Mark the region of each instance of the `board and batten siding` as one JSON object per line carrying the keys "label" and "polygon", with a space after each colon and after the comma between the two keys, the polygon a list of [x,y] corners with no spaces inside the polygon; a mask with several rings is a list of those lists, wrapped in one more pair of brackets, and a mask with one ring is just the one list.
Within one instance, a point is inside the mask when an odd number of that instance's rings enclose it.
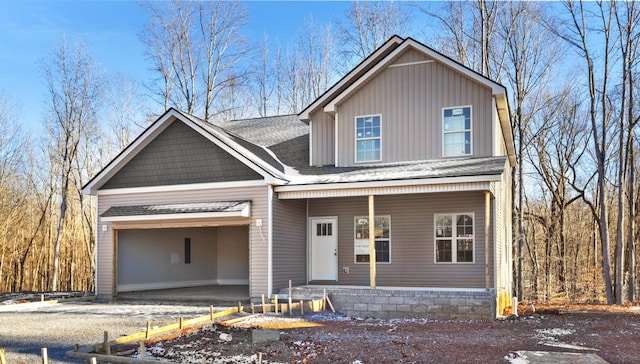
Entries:
{"label": "board and batten siding", "polygon": [[[355,117],[366,115],[381,115],[381,136],[382,162],[391,162],[434,159],[442,158],[442,117],[443,107],[472,106],[472,153],[473,157],[493,155],[493,132],[495,128],[492,124],[493,108],[491,89],[464,76],[439,62],[405,64],[427,60],[425,56],[413,50],[409,50],[393,63],[395,67],[387,67],[337,106],[337,136],[338,152],[337,161],[339,166],[355,166]],[[312,145],[315,153],[317,144]]]}
{"label": "board and batten siding", "polygon": [[334,157],[335,153],[335,138],[334,119],[329,115],[325,113],[321,109],[310,115],[311,122],[310,125],[310,148],[312,148],[310,165],[315,166],[334,165],[335,161]]}
{"label": "board and batten siding", "polygon": [[[465,288],[485,288],[485,271],[484,226],[485,196],[483,191],[475,192],[374,196],[375,215],[390,215],[391,264],[377,263],[377,285],[382,286]],[[338,216],[338,285],[369,285],[369,263],[354,263],[354,216],[368,216],[368,198],[364,196],[347,198],[330,198],[309,200],[309,217],[322,216]],[[441,213],[474,213],[474,249],[475,263],[439,264],[434,263],[435,246],[434,225],[434,215]],[[493,253],[490,257],[490,267],[493,267]],[[347,275],[344,270],[345,266],[350,269]],[[491,232],[490,243],[494,239]]]}
{"label": "board and batten siding", "polygon": [[307,283],[307,233],[306,210],[306,200],[279,200],[274,195],[273,208],[273,222],[274,226],[273,235],[273,287],[276,292],[281,288],[288,287],[288,281],[291,280],[293,285],[302,285]]}
{"label": "board and batten siding", "polygon": [[[112,296],[114,292],[114,253],[114,246],[115,240],[114,229],[136,229],[145,228],[219,226],[249,225],[249,265],[250,295],[255,298],[267,292],[268,223],[267,202],[268,186],[253,186],[247,187],[164,192],[113,194],[98,194],[98,216],[103,213],[112,206],[133,206],[137,205],[228,201],[251,200],[251,217],[169,220],[113,223],[103,221],[98,217],[97,256],[97,294],[104,296]],[[263,219],[263,225],[261,229],[255,226],[255,219]],[[107,226],[104,232],[102,226]]]}

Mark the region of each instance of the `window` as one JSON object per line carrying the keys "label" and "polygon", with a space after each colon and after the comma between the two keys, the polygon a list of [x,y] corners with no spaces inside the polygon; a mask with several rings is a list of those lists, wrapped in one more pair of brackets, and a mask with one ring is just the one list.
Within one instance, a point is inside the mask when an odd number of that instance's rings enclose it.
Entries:
{"label": "window", "polygon": [[441,214],[435,215],[435,259],[436,263],[474,263],[474,229],[473,225],[474,219],[474,215],[470,213],[468,214]]}
{"label": "window", "polygon": [[448,108],[443,109],[443,154],[445,157],[470,155],[472,154],[471,133],[471,106],[466,107]]}
{"label": "window", "polygon": [[381,118],[380,114],[375,116],[368,116],[356,117],[356,162],[360,162],[381,161]]}
{"label": "window", "polygon": [[316,228],[316,236],[332,236],[332,223],[317,223]]}
{"label": "window", "polygon": [[[390,216],[375,216],[375,240],[376,262],[381,263],[390,263]],[[355,217],[354,230],[354,251],[356,263],[367,263],[370,261],[369,250],[369,221],[368,217]]]}

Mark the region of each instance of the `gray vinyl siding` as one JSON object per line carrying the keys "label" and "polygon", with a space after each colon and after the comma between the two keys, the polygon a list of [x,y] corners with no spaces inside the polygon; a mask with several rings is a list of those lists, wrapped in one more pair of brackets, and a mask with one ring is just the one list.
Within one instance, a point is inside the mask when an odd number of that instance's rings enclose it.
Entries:
{"label": "gray vinyl siding", "polygon": [[310,165],[314,166],[333,165],[335,164],[334,156],[335,148],[334,137],[335,139],[334,119],[330,116],[321,110],[311,114],[310,148],[312,149]]}
{"label": "gray vinyl siding", "polygon": [[[390,162],[435,159],[442,158],[442,111],[443,107],[472,106],[472,156],[491,156],[493,152],[492,119],[492,93],[491,89],[466,77],[438,62],[433,62],[393,67],[387,67],[339,105],[337,109],[337,120],[338,166],[346,166],[355,165],[355,116],[380,114],[382,118],[382,162]],[[413,50],[409,50],[393,63],[400,64],[424,60],[426,57]]]}
{"label": "gray vinyl siding", "polygon": [[288,286],[288,281],[291,280],[293,285],[302,285],[307,283],[307,244],[306,211],[306,200],[279,200],[274,196],[273,213],[274,232],[273,235],[273,282],[274,290]]}
{"label": "gray vinyl siding", "polygon": [[259,174],[201,135],[177,119],[172,123],[101,187],[106,189],[183,184],[247,180],[257,180],[262,178]]}
{"label": "gray vinyl siding", "polygon": [[[456,288],[485,288],[484,209],[484,192],[397,195],[375,196],[375,215],[390,215],[391,257],[391,264],[377,263],[377,286],[439,287]],[[309,200],[309,216],[338,216],[338,256],[339,285],[369,285],[369,263],[354,263],[354,216],[368,216],[368,197],[353,197],[351,198],[335,198]],[[475,260],[473,264],[434,264],[434,213],[474,213],[474,248]],[[343,267],[349,267],[349,274],[343,273]],[[490,267],[493,266],[493,253],[490,257]]]}
{"label": "gray vinyl siding", "polygon": [[[234,200],[251,200],[251,217],[167,220],[168,221],[146,221],[130,223],[121,222],[117,223],[105,222],[98,218],[97,255],[97,290],[99,295],[109,296],[113,295],[114,277],[114,229],[136,229],[172,227],[170,228],[212,226],[228,226],[249,225],[249,269],[250,293],[253,298],[267,293],[267,265],[268,209],[267,199],[268,191],[267,185],[250,187],[167,192],[138,193],[107,195],[98,195],[98,216],[112,206],[201,202],[229,201]],[[255,226],[255,219],[263,219],[263,225],[261,229]],[[107,226],[104,232],[102,226]]]}

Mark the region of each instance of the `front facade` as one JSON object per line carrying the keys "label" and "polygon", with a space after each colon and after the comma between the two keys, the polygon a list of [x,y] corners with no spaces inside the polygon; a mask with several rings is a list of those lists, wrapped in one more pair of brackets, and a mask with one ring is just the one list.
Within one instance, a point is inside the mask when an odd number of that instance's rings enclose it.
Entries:
{"label": "front facade", "polygon": [[[510,171],[515,159],[505,88],[415,41],[394,36],[298,115],[234,121],[217,126],[172,109],[168,111],[84,187],[84,192],[98,196],[97,294],[111,298],[124,291],[218,284],[247,284],[251,298],[275,294],[291,280],[295,286],[322,287],[333,291],[337,307],[347,314],[385,317],[408,316],[430,316],[436,318],[492,318],[508,304],[511,287],[511,240]],[[364,307],[356,293],[378,297]]]}

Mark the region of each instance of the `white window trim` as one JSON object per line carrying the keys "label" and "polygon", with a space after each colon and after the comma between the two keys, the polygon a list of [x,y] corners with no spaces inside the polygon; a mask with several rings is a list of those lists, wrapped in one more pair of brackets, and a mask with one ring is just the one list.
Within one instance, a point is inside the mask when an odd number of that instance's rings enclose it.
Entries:
{"label": "white window trim", "polygon": [[[434,238],[433,243],[433,258],[434,264],[475,264],[476,248],[476,222],[475,213],[469,212],[459,212],[457,213],[437,213],[433,215],[433,228],[434,226],[433,235]],[[456,218],[461,215],[470,215],[473,220],[473,233],[471,238],[472,240],[472,262],[457,262],[457,239],[465,240],[470,238],[458,238],[454,236],[457,227]],[[456,225],[452,226],[452,236],[450,239],[452,243],[452,262],[437,262],[437,242],[440,240],[449,240],[445,238],[437,238],[437,233],[436,229],[437,219],[438,216],[452,216],[452,223],[455,223]]]}
{"label": "white window trim", "polygon": [[[359,164],[363,164],[382,161],[383,145],[383,121],[382,114],[373,114],[369,115],[358,115],[354,117],[354,131],[353,135],[354,139],[354,159],[355,163]],[[376,116],[380,118],[380,136],[376,138],[360,138],[360,140],[371,140],[380,139],[380,158],[376,160],[358,161],[358,147],[357,145],[359,138],[357,138],[357,118],[377,117]]]}
{"label": "white window trim", "polygon": [[[472,105],[464,105],[460,106],[442,107],[440,126],[441,126],[442,156],[444,158],[455,158],[473,156],[473,119],[473,109]],[[453,109],[457,109],[460,108],[470,108],[470,129],[461,129],[463,130],[445,132],[444,127],[444,114],[445,110]],[[445,134],[457,133],[461,132],[465,132],[468,130],[470,133],[470,154],[459,154],[448,156],[445,155]]]}
{"label": "white window trim", "polygon": [[[375,239],[378,240],[389,240],[389,262],[376,262],[376,264],[392,264],[392,230],[391,215],[377,215],[373,218],[387,218],[389,222],[389,239]],[[356,230],[355,228],[357,219],[361,219],[364,218],[368,219],[368,216],[354,216],[354,222],[352,230],[353,230],[354,246],[353,256],[354,264],[362,265],[364,264],[368,265],[370,262],[357,262],[356,254],[355,249],[355,242],[358,240],[365,241],[370,239],[360,239],[356,238]]]}

